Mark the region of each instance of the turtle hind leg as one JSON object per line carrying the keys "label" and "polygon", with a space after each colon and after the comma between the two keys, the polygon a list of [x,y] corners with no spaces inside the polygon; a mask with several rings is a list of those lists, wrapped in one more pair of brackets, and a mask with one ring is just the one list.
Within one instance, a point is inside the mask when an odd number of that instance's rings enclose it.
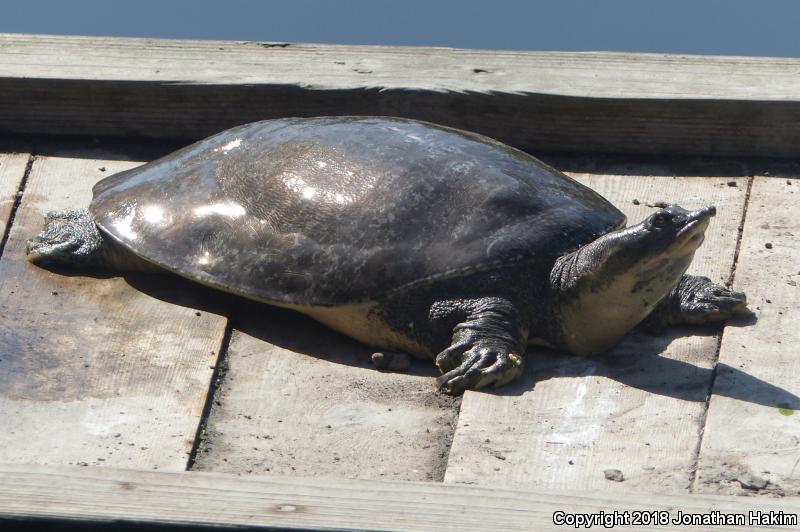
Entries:
{"label": "turtle hind leg", "polygon": [[441,391],[455,395],[461,394],[467,389],[474,389],[491,386],[501,386],[520,376],[522,373],[527,334],[517,309],[511,302],[502,298],[489,297],[484,299],[474,300],[466,303],[469,307],[466,319],[455,327],[451,345],[436,356],[436,363],[443,374],[438,380]]}
{"label": "turtle hind leg", "polygon": [[98,266],[103,264],[103,254],[104,240],[97,227],[92,216],[86,208],[73,211],[50,211],[45,216],[45,226],[40,234],[28,240],[26,252],[29,261],[39,264],[66,264],[78,266]]}
{"label": "turtle hind leg", "polygon": [[742,292],[730,290],[723,286],[716,284],[707,277],[700,276],[684,275],[676,286],[657,306],[641,325],[652,332],[657,332],[668,326],[683,324],[695,325],[721,323],[737,316],[748,316],[753,314],[747,307],[746,295]]}

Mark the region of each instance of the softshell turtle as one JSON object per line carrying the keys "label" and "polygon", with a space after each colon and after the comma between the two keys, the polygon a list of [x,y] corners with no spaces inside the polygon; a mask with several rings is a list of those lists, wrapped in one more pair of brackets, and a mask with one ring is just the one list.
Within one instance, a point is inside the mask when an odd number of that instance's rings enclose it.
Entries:
{"label": "softshell turtle", "polygon": [[483,136],[433,124],[399,118],[327,117],[266,120],[230,129],[143,166],[98,181],[89,209],[47,213],[45,230],[27,244],[30,261],[145,270],[164,269],[215,288],[266,303],[294,309],[375,348],[433,358],[441,371],[440,386],[447,392],[507,383],[521,374],[526,345],[537,344],[578,354],[597,354],[607,349],[647,317],[654,325],[717,322],[747,311],[745,295],[716,285],[706,278],[684,275],[715,211],[713,205],[691,212],[673,204],[658,210],[639,224],[625,228],[625,216],[601,196],[527,154]]}

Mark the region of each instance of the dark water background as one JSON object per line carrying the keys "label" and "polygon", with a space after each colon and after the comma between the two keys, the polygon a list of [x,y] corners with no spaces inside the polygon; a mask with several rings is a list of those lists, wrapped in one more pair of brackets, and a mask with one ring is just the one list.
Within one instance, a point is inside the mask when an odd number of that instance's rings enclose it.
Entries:
{"label": "dark water background", "polygon": [[800,0],[483,0],[260,0],[0,0],[0,31],[7,32],[303,42],[357,44],[424,45],[490,49],[531,50],[597,50],[800,57]]}

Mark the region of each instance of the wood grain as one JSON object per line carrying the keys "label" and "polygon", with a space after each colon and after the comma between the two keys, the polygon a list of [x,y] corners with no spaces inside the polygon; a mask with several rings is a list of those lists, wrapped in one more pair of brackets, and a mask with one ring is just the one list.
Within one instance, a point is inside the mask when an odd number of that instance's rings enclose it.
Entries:
{"label": "wood grain", "polygon": [[[622,498],[597,493],[530,491],[423,483],[264,476],[241,477],[221,474],[148,472],[107,468],[42,467],[0,464],[0,525],[19,525],[21,520],[34,529],[44,523],[71,524],[76,527],[102,524],[123,527],[127,525],[181,525],[235,529],[327,531],[426,531],[437,530],[494,531],[564,530],[565,526],[553,524],[553,512],[606,513],[638,510],[667,512],[674,520],[680,511],[686,514],[769,512],[797,515],[800,511],[800,502],[791,499],[771,500],[705,495],[690,496],[629,494]],[[648,525],[647,530],[709,530],[707,526]],[[730,531],[754,530],[755,526],[725,526]],[[615,530],[630,531],[641,530],[643,526],[615,526]],[[757,530],[788,530],[778,526],[758,526]]]}
{"label": "wood grain", "polygon": [[800,494],[800,383],[797,370],[800,339],[797,318],[800,307],[800,239],[800,218],[797,211],[800,200],[800,180],[756,177],[752,189],[735,276],[737,285],[747,290],[751,306],[757,313],[757,323],[727,328],[721,344],[719,359],[699,460],[697,481],[694,486],[697,492],[743,494],[756,492],[791,495]]}
{"label": "wood grain", "polygon": [[383,373],[369,364],[370,350],[296,313],[253,303],[240,302],[223,374],[207,424],[203,441],[194,469],[234,473],[263,473],[350,478],[417,480],[441,480],[458,411],[459,399],[438,394],[434,380],[435,368],[432,362],[415,361],[410,373]]}
{"label": "wood grain", "polygon": [[0,239],[5,234],[9,218],[16,200],[18,193],[30,155],[29,151],[28,153],[0,153]]}
{"label": "wood grain", "polygon": [[357,114],[402,116],[426,120],[480,132],[529,151],[547,150],[779,156],[796,156],[800,145],[800,59],[693,56],[650,54],[479,51],[438,48],[346,46],[224,41],[188,41],[0,34],[0,121],[3,132],[199,138],[241,123],[274,117]]}
{"label": "wood grain", "polygon": [[66,270],[50,271],[26,262],[25,241],[41,230],[43,213],[53,209],[79,208],[89,204],[92,184],[102,177],[140,164],[120,154],[96,150],[78,150],[36,158],[0,266],[0,418],[4,419],[0,440],[4,461],[55,464],[82,464],[182,470],[187,464],[226,321],[214,311],[203,292],[186,291],[188,283],[142,275],[121,277],[112,272]]}
{"label": "wood grain", "polygon": [[[682,492],[689,489],[710,386],[718,336],[679,328],[657,337],[641,333],[630,334],[608,354],[592,358],[572,357],[530,348],[527,354],[528,366],[524,379],[505,390],[465,393],[447,468],[445,481],[560,489],[619,491]],[[574,176],[606,197],[627,214],[631,223],[637,223],[653,210],[645,205],[666,199],[692,209],[715,203],[719,212],[706,232],[706,240],[696,255],[689,272],[706,275],[719,282],[725,282],[730,274],[747,188],[747,178],[591,175],[581,174]],[[624,482],[606,480],[604,470],[622,470]]]}

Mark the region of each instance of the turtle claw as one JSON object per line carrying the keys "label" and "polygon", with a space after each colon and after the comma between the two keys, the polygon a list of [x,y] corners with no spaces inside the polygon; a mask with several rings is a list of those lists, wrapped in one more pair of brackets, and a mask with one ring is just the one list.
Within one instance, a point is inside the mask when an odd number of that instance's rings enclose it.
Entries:
{"label": "turtle claw", "polygon": [[725,321],[736,316],[747,316],[753,314],[747,307],[747,301],[745,293],[731,290],[719,285],[710,284],[694,292],[692,297],[681,302],[681,311],[686,322],[692,324],[715,323]]}
{"label": "turtle claw", "polygon": [[[518,377],[522,372],[523,360],[520,355],[503,350],[490,347],[482,347],[478,345],[462,351],[461,364],[440,376],[437,380],[440,390],[446,393],[454,395],[460,395],[467,389],[477,389],[490,386],[500,386]],[[452,346],[441,353],[437,358],[437,366],[441,356],[442,361],[451,361],[455,353],[462,349],[462,345]]]}
{"label": "turtle claw", "polygon": [[469,342],[458,342],[451,345],[436,356],[435,362],[437,366],[443,374],[450,372],[458,368],[463,362],[465,353],[471,348],[473,344]]}

